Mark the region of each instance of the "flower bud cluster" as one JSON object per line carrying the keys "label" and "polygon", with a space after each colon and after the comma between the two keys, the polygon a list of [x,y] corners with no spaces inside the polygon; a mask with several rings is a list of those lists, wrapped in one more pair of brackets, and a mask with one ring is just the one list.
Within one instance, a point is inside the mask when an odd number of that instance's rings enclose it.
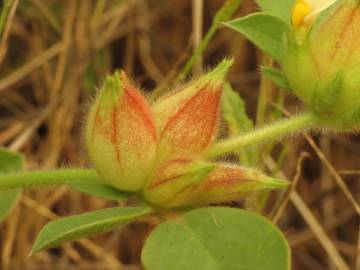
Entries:
{"label": "flower bud cluster", "polygon": [[119,189],[129,191],[141,191],[146,199],[151,203],[165,208],[200,205],[212,202],[223,202],[231,200],[253,191],[278,187],[286,185],[283,181],[270,178],[254,170],[232,165],[203,161],[202,154],[213,142],[217,133],[223,82],[232,61],[224,60],[218,67],[198,79],[163,97],[150,106],[138,89],[129,80],[123,71],[107,78],[94,103],[87,118],[86,127],[86,142],[89,155],[96,169],[106,182]]}

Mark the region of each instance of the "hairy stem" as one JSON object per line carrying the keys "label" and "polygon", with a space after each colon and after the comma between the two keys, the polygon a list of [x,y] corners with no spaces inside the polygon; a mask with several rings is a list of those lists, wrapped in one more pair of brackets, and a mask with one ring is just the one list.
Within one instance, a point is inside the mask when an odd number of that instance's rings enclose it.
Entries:
{"label": "hairy stem", "polygon": [[209,158],[214,157],[237,150],[243,147],[250,145],[279,139],[286,135],[308,129],[317,124],[318,122],[317,118],[311,113],[304,113],[304,114],[296,116],[276,122],[267,126],[260,128],[254,130],[242,135],[232,138],[230,138],[213,145],[204,155]]}
{"label": "hairy stem", "polygon": [[0,174],[0,190],[23,188],[37,186],[66,185],[73,182],[78,181],[89,183],[103,183],[101,178],[95,170],[85,169],[57,169],[59,170],[36,171],[20,172],[16,172]]}

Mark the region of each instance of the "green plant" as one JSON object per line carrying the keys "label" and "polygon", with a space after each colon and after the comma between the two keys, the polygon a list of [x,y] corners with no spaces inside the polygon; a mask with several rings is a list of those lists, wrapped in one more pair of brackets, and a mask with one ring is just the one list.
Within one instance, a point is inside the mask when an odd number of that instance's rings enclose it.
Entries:
{"label": "green plant", "polygon": [[[195,208],[213,203],[222,203],[231,201],[249,194],[289,185],[286,181],[270,177],[254,169],[216,162],[211,159],[233,152],[250,165],[254,151],[243,151],[243,147],[278,139],[289,134],[311,129],[331,128],[337,130],[357,130],[359,123],[357,108],[359,99],[348,100],[349,92],[354,93],[357,81],[346,73],[351,65],[347,62],[337,70],[329,72],[325,67],[325,80],[317,74],[307,44],[319,39],[333,50],[335,44],[329,36],[312,35],[316,28],[332,18],[335,9],[344,4],[355,12],[360,11],[358,1],[342,0],[321,10],[320,14],[312,12],[311,1],[297,1],[291,19],[292,0],[282,0],[281,5],[272,5],[271,1],[257,0],[263,11],[224,24],[242,33],[280,64],[281,70],[263,66],[262,72],[282,88],[291,89],[308,107],[309,111],[257,129],[253,128],[245,113],[241,99],[224,80],[232,61],[224,60],[218,67],[196,80],[148,105],[144,98],[122,71],[107,77],[93,105],[86,122],[86,145],[95,169],[62,169],[50,171],[20,172],[6,172],[0,175],[0,190],[49,185],[67,185],[80,191],[111,200],[125,200],[131,197],[139,199],[137,207],[117,207],[65,218],[50,222],[41,232],[33,247],[32,253],[59,245],[66,241],[93,235],[111,230],[148,215],[157,216],[163,221],[150,236],[143,250],[142,259],[147,269],[290,269],[290,252],[285,239],[277,228],[261,216],[247,211],[223,207]],[[224,99],[222,105],[224,117],[229,127],[231,137],[215,142],[222,94]],[[0,156],[7,162],[12,162],[13,155],[5,151]],[[16,197],[15,193],[7,203],[9,209]],[[304,81],[314,82],[308,90]],[[341,55],[347,57],[346,47]]]}
{"label": "green plant", "polygon": [[[167,95],[150,105],[123,72],[116,72],[111,76],[107,77],[91,109],[86,121],[85,136],[89,155],[95,166],[95,170],[83,169],[62,169],[51,171],[11,172],[0,175],[0,189],[7,189],[23,187],[66,184],[75,189],[100,197],[112,200],[125,200],[131,197],[138,198],[138,207],[116,207],[64,218],[48,223],[40,233],[32,249],[32,253],[56,246],[68,241],[109,231],[148,215],[158,216],[163,222],[154,232],[145,245],[143,253],[143,264],[150,269],[167,269],[172,266],[175,256],[182,254],[183,260],[177,265],[178,269],[192,269],[198,265],[210,269],[225,269],[237,263],[238,252],[242,254],[244,261],[241,266],[253,264],[256,260],[256,268],[270,267],[276,269],[288,269],[290,262],[288,246],[280,231],[268,221],[259,215],[240,210],[217,207],[192,210],[197,207],[215,203],[228,202],[252,193],[287,186],[288,182],[267,176],[255,169],[210,160],[217,153],[221,154],[238,149],[225,146],[224,150],[217,150],[224,142],[215,144],[214,139],[217,134],[224,78],[233,61],[224,60],[213,70],[198,79]],[[238,117],[248,120],[244,115],[244,111],[235,105],[241,104],[240,97],[227,85],[225,94],[235,103],[224,105],[227,109],[224,113],[228,120]],[[243,231],[234,244],[230,242],[228,237],[237,235],[238,230]],[[170,254],[158,254],[169,250],[168,243],[174,247]],[[168,242],[169,231],[174,239]],[[233,127],[239,120],[233,120]],[[250,246],[248,241],[255,241]],[[219,248],[223,253],[216,252]],[[166,259],[158,260],[159,256]]]}

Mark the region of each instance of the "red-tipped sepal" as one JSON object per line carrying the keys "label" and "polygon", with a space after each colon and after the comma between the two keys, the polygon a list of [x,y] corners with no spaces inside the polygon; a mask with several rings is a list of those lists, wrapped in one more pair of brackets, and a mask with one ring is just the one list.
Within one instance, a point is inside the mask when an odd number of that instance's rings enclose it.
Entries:
{"label": "red-tipped sepal", "polygon": [[92,107],[86,122],[86,142],[89,155],[96,169],[103,178],[110,184],[122,190],[134,191],[141,190],[144,186],[154,161],[156,146],[156,130],[149,106],[141,94],[129,81],[123,71],[121,74],[117,73],[107,78]]}
{"label": "red-tipped sepal", "polygon": [[160,160],[167,160],[179,158],[194,158],[201,154],[216,136],[219,115],[220,103],[223,81],[227,71],[232,63],[232,61],[224,60],[212,71],[182,88],[164,97],[154,104],[153,109],[155,119],[159,136],[159,141],[158,156]]}

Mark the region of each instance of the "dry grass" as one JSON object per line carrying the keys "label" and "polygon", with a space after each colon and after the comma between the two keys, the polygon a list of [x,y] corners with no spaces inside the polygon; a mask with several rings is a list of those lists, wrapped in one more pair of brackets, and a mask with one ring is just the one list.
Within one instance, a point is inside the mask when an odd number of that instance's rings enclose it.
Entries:
{"label": "dry grass", "polygon": [[[20,1],[14,0],[10,9],[0,41],[0,144],[22,152],[27,156],[27,168],[50,168],[60,166],[87,166],[87,161],[81,140],[81,123],[91,95],[106,74],[117,68],[122,68],[147,90],[173,83],[186,59],[192,54],[192,44],[199,45],[203,29],[208,29],[212,18],[223,2],[222,0],[92,0],[48,0],[36,0]],[[269,154],[264,151],[262,163],[277,171],[279,162],[274,162],[285,148],[286,158],[277,172],[295,180],[292,191],[279,198],[280,206],[268,205],[269,210],[275,207],[275,219],[288,238],[293,252],[293,269],[303,270],[338,269],[360,269],[360,247],[358,206],[356,201],[360,196],[360,139],[354,135],[315,134],[301,138],[292,138],[279,145]],[[36,235],[47,221],[62,216],[102,208],[111,204],[102,200],[94,198],[64,188],[26,191],[15,211],[6,222],[0,225],[0,269],[139,269],[139,254],[144,240],[154,225],[155,220],[144,220],[118,231],[90,239],[85,239],[28,257],[29,252]],[[247,101],[248,111],[253,118],[257,116],[259,125],[269,120],[269,112],[274,111],[273,103],[280,93],[258,74],[257,65],[269,61],[247,41],[229,30],[221,28],[210,43],[205,53],[195,66],[194,73],[199,74],[203,67],[214,65],[224,56],[231,55],[237,60],[228,79]],[[257,9],[251,0],[244,0],[237,17],[252,12]],[[301,106],[294,98],[285,95],[286,108],[293,112],[300,110]]]}

